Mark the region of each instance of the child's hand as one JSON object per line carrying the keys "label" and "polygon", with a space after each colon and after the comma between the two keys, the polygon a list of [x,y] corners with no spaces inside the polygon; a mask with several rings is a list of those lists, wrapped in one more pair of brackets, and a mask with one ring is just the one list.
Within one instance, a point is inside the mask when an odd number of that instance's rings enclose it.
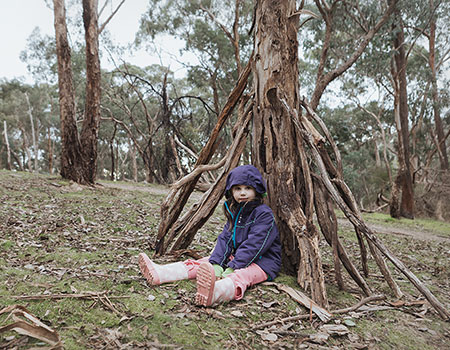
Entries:
{"label": "child's hand", "polygon": [[213,266],[215,273],[215,275],[217,278],[222,276],[222,275],[224,271],[223,269],[220,265],[216,264],[211,265]]}
{"label": "child's hand", "polygon": [[230,267],[228,267],[222,274],[221,276],[224,278],[228,276],[228,275],[233,273],[234,271],[234,269]]}

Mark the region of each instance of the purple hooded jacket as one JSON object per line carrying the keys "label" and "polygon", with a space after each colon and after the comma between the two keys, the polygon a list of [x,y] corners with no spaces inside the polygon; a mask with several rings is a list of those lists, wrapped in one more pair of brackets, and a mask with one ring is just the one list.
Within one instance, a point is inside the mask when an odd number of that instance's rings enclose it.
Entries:
{"label": "purple hooded jacket", "polygon": [[[240,203],[232,214],[232,223],[228,222],[219,236],[215,247],[212,254],[209,259],[209,263],[221,265],[223,268],[230,267],[236,270],[244,268],[248,266],[252,263],[256,263],[269,277],[269,279],[274,279],[277,275],[281,266],[281,247],[279,234],[272,211],[267,205],[261,203],[259,199],[253,201]],[[245,185],[252,186],[258,194],[264,194],[267,190],[263,179],[257,168],[251,165],[238,166],[230,172],[227,178],[225,194],[227,198],[231,198],[231,188],[235,185]],[[230,261],[231,254],[234,258]]]}

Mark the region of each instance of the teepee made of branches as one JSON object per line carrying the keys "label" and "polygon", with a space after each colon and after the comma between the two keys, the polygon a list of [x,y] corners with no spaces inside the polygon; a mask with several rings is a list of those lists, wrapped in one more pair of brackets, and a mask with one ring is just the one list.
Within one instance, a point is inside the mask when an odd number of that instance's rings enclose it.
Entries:
{"label": "teepee made of branches", "polygon": [[[365,278],[368,274],[367,260],[370,252],[395,297],[400,298],[403,294],[393,277],[385,259],[390,261],[426,298],[443,319],[449,319],[450,314],[431,292],[383,243],[364,222],[352,193],[343,179],[343,168],[339,151],[325,124],[306,100],[298,95],[298,45],[297,41],[298,17],[292,15],[295,11],[295,0],[279,1],[256,1],[255,40],[254,51],[221,112],[207,143],[200,153],[192,173],[175,183],[161,207],[161,220],[155,244],[156,254],[159,255],[188,248],[197,232],[213,213],[224,193],[226,177],[231,169],[237,166],[251,130],[252,134],[252,162],[261,172],[267,181],[268,189],[268,203],[274,211],[283,247],[283,267],[285,271],[297,274],[297,281],[304,290],[309,291],[313,300],[324,308],[328,306],[323,269],[319,248],[320,232],[332,248],[336,280],[340,288],[344,286],[341,270],[342,265],[365,295],[370,297],[373,293]],[[353,226],[358,239],[362,262],[362,273],[358,270],[337,234],[338,223],[334,211],[335,205],[341,210]],[[209,164],[216,150],[221,130],[236,108],[238,117],[232,132],[233,140],[226,155],[217,164]],[[214,184],[203,195],[200,200],[181,215],[184,208],[203,172],[215,170],[219,173]],[[244,93],[251,73],[253,73],[253,86],[249,94]],[[318,226],[312,219],[316,215]]]}

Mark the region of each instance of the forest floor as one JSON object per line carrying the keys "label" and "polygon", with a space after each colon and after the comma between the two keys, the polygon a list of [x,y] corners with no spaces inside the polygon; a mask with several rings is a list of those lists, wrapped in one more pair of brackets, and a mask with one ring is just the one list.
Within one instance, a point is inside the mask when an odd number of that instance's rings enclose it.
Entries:
{"label": "forest floor", "polygon": [[[325,324],[314,317],[308,317],[310,311],[273,285],[262,284],[248,290],[243,300],[235,301],[213,308],[198,307],[193,302],[195,282],[183,281],[150,288],[139,272],[136,256],[143,250],[152,256],[152,247],[159,223],[159,207],[169,190],[165,186],[121,182],[103,182],[94,188],[80,186],[55,176],[16,172],[0,171],[0,310],[0,349],[24,349],[49,347],[45,340],[62,342],[64,349],[354,349],[382,349],[413,350],[450,349],[450,323],[444,321],[404,276],[393,270],[394,277],[406,296],[400,301],[396,300],[373,261],[369,259],[370,274],[366,279],[375,294],[385,294],[385,300],[369,303],[351,312],[335,315]],[[395,220],[384,214],[364,214],[364,219],[396,256],[422,280],[446,308],[450,310],[450,224],[431,220]],[[321,241],[321,251],[331,311],[354,306],[365,297],[344,270],[345,290],[339,290],[335,283],[331,249]],[[222,211],[218,209],[199,232],[190,248],[203,256],[208,255],[223,224]],[[339,217],[339,235],[356,266],[360,267],[358,242],[352,229],[340,212]],[[286,285],[298,290],[295,278],[282,274],[274,281],[279,285]],[[156,262],[163,263],[188,258],[184,255],[159,257]],[[23,335],[24,322],[18,322],[28,315],[27,322],[35,325]],[[299,315],[307,315],[305,320],[291,321],[285,319]],[[3,327],[16,323],[7,330]],[[39,340],[28,335],[40,336]]]}

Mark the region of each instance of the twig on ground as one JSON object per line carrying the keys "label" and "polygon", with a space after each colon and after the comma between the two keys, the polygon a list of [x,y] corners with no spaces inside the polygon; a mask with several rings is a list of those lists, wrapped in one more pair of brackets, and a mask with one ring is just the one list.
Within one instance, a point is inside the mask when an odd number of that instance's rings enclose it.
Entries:
{"label": "twig on ground", "polygon": [[358,309],[362,306],[370,302],[383,300],[386,298],[385,295],[374,295],[363,299],[359,302],[353,306],[347,308],[335,310],[336,311],[332,311],[332,314],[341,314],[346,313],[357,310]]}
{"label": "twig on ground", "polygon": [[[12,299],[21,300],[34,300],[57,299],[72,298],[91,299],[105,296],[109,292],[105,291],[103,292],[89,292],[73,294],[49,294],[47,295],[43,294],[33,295],[11,296]],[[131,296],[109,296],[109,298],[117,299],[126,298],[131,298]]]}
{"label": "twig on ground", "polygon": [[93,303],[88,307],[88,310],[90,310],[94,308],[97,304],[99,299],[97,298],[95,298]]}
{"label": "twig on ground", "polygon": [[284,331],[274,330],[276,331],[271,331],[271,333],[278,334],[278,335],[293,336],[299,338],[305,338],[309,339],[307,334],[302,333],[300,332],[288,331]]}
{"label": "twig on ground", "polygon": [[[373,301],[384,300],[386,296],[382,295],[374,295],[363,299],[359,302],[353,306],[348,308],[331,311],[331,314],[341,314],[357,310],[362,306],[368,303]],[[285,322],[302,320],[310,318],[310,314],[304,314],[300,315],[292,316],[276,320],[252,326],[251,329],[255,330],[258,329],[269,327],[276,324],[281,323],[285,323]]]}
{"label": "twig on ground", "polygon": [[107,296],[107,291],[102,292],[89,292],[73,294],[61,294],[39,295],[13,296],[13,298],[17,299],[26,300],[58,299],[69,298],[92,299],[95,301],[89,306],[89,310],[96,306],[99,301],[108,309],[114,313],[120,315],[122,315],[120,311],[119,312],[109,298],[128,298],[131,296]]}
{"label": "twig on ground", "polygon": [[107,296],[106,295],[104,296],[100,296],[99,299],[102,303],[104,305],[114,313],[121,315],[121,313],[114,307],[113,303],[109,300]]}
{"label": "twig on ground", "polygon": [[163,344],[155,342],[148,342],[144,344],[152,348],[165,349],[170,348],[177,349],[181,349],[183,348],[178,345],[168,344]]}

